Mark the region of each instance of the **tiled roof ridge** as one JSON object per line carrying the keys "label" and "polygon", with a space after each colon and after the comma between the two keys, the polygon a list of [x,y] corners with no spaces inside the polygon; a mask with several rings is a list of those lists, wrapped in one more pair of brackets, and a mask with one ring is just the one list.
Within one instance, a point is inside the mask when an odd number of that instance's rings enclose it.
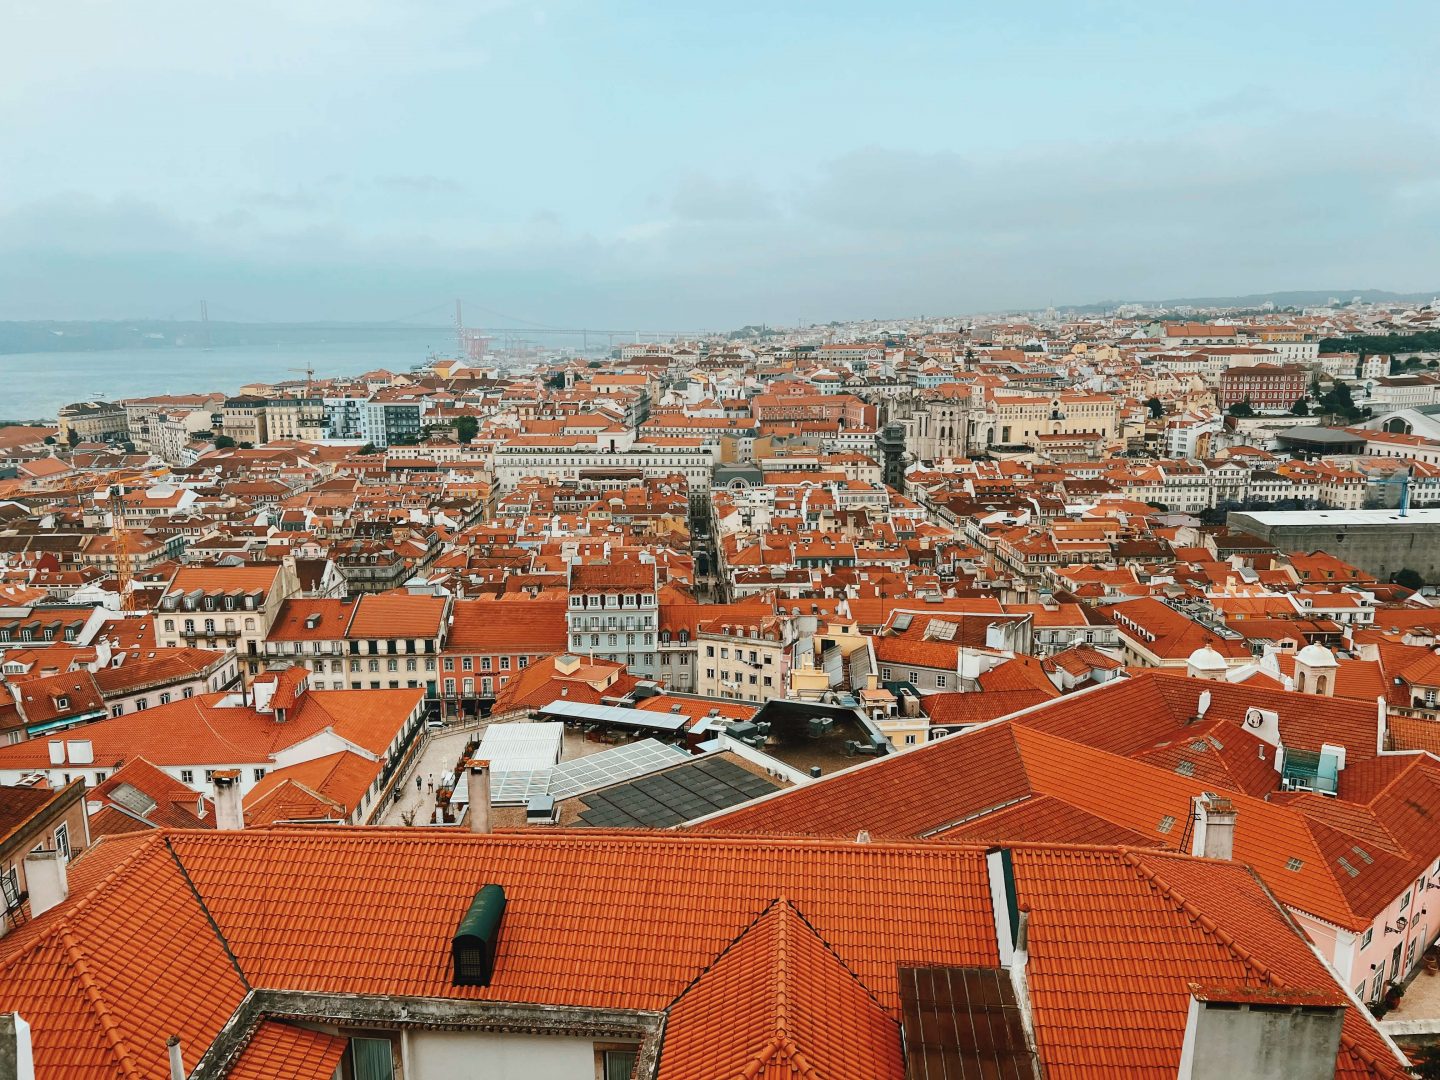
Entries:
{"label": "tiled roof ridge", "polygon": [[109,1008],[89,966],[87,959],[71,932],[67,921],[56,928],[55,935],[63,946],[67,958],[86,1001],[95,1020],[98,1025],[122,1075],[137,1078],[142,1076]]}
{"label": "tiled roof ridge", "polygon": [[[1278,988],[1287,986],[1274,972],[1261,962],[1158,872],[1145,865],[1139,852],[1128,847],[1121,849],[1122,859],[1136,870],[1134,871],[1163,897],[1172,903],[1206,934],[1216,939],[1233,953],[1263,981]],[[1253,871],[1244,870],[1254,876]]]}
{"label": "tiled roof ridge", "polygon": [[[82,896],[76,898],[73,904],[57,915],[53,926],[47,926],[36,932],[33,940],[24,941],[23,945],[0,964],[0,973],[19,962],[32,953],[39,942],[60,937],[68,933],[69,922],[77,912],[83,911],[117,884],[118,880],[126,873],[155,842],[156,837],[152,836],[149,843],[138,844],[133,852],[125,856],[92,887]],[[92,848],[104,841],[104,836]]]}
{"label": "tiled roof ridge", "polygon": [[880,1002],[871,989],[853,968],[840,954],[833,945],[795,904],[786,897],[779,898],[789,910],[811,933],[841,967],[871,1000],[874,1005],[887,1015],[891,1012]]}
{"label": "tiled roof ridge", "polygon": [[675,997],[664,1009],[667,1014],[710,972],[783,900],[779,896],[768,902],[745,926],[741,928],[721,950],[677,993]]}
{"label": "tiled roof ridge", "polygon": [[[313,798],[318,802],[342,812],[345,808],[334,799],[327,796],[294,779],[287,777],[255,802],[255,807],[260,807],[271,801],[288,786],[293,787]],[[335,770],[333,766],[326,777],[327,781]]]}
{"label": "tiled roof ridge", "polygon": [[249,992],[253,988],[229,942],[208,906],[174,846],[168,833],[163,838],[164,846],[194,900],[199,907],[216,939],[229,960],[242,986]]}

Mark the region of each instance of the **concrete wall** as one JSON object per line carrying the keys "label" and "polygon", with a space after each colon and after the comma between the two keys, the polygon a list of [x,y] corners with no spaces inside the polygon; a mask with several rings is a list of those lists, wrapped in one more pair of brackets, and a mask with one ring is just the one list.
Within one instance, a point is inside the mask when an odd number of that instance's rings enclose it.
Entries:
{"label": "concrete wall", "polygon": [[1281,551],[1307,553],[1320,549],[1376,576],[1379,581],[1388,581],[1395,572],[1407,568],[1417,571],[1427,582],[1440,582],[1440,524],[1397,520],[1374,524],[1312,523],[1293,525],[1261,523],[1242,511],[1228,514],[1228,526],[1274,543]]}
{"label": "concrete wall", "polygon": [[586,1038],[539,1036],[497,1033],[418,1030],[411,1033],[409,1041],[409,1075],[421,1078],[483,1075],[489,1080],[534,1080],[541,1077],[557,1080],[593,1080],[596,1075],[596,1053],[593,1042]]}

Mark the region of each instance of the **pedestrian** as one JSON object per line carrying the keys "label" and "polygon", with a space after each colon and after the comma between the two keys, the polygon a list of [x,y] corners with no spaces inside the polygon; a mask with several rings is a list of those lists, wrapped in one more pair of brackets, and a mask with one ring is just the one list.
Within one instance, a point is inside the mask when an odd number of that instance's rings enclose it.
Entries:
{"label": "pedestrian", "polygon": [[422,777],[417,774],[415,782],[416,782],[417,793],[421,792],[422,782]]}
{"label": "pedestrian", "polygon": [[430,774],[428,780],[428,791],[430,794],[434,794],[434,779],[433,774]]}

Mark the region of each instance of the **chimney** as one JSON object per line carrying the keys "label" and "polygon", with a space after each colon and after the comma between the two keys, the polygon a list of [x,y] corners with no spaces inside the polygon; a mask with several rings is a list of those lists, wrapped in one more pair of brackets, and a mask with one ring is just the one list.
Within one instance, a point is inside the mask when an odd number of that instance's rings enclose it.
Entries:
{"label": "chimney", "polygon": [[244,826],[242,794],[240,788],[240,771],[235,769],[213,771],[213,800],[215,807],[215,826],[217,830],[242,830]]}
{"label": "chimney", "polygon": [[186,1075],[183,1064],[181,1042],[178,1035],[171,1035],[167,1041],[167,1047],[169,1059],[170,1075],[170,1080],[186,1080]]}
{"label": "chimney", "polygon": [[63,902],[68,895],[68,880],[67,859],[56,849],[42,849],[28,853],[24,860],[24,870],[32,917],[36,917]]}
{"label": "chimney", "polygon": [[491,793],[490,764],[489,760],[471,760],[468,787],[469,803],[469,823],[471,833],[484,834],[491,832]]}
{"label": "chimney", "polygon": [[1334,1080],[1347,999],[1333,988],[1318,990],[1273,987],[1206,987],[1190,984],[1191,998],[1177,1080],[1230,1080],[1242,1076],[1250,1080]]}
{"label": "chimney", "polygon": [[1208,858],[1232,860],[1237,813],[1230,799],[1206,792],[1193,799],[1195,826],[1191,854]]}
{"label": "chimney", "polygon": [[0,1080],[35,1080],[35,1074],[31,1033],[28,1023],[17,1013],[2,1013],[0,1017]]}

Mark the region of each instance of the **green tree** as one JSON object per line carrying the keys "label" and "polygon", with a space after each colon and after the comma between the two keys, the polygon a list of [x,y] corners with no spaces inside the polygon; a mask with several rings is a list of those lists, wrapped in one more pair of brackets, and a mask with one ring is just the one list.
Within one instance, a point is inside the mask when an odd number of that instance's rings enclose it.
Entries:
{"label": "green tree", "polygon": [[1248,400],[1233,403],[1227,410],[1229,415],[1238,418],[1249,418],[1255,415],[1253,408]]}
{"label": "green tree", "polygon": [[457,440],[463,444],[470,444],[478,433],[478,420],[472,416],[465,415],[460,417],[455,421],[454,428]]}
{"label": "green tree", "polygon": [[372,442],[368,442],[359,449],[358,453],[363,456],[372,455],[378,451],[376,447]]}
{"label": "green tree", "polygon": [[1159,419],[1164,415],[1165,409],[1164,404],[1157,398],[1152,396],[1145,403],[1152,419]]}
{"label": "green tree", "polygon": [[1395,573],[1394,578],[1394,583],[1412,591],[1417,591],[1423,587],[1425,583],[1424,578],[1416,571],[1407,567]]}
{"label": "green tree", "polygon": [[235,441],[232,437],[222,434],[214,437],[214,444],[217,449],[233,448],[237,445]]}
{"label": "green tree", "polygon": [[1310,411],[1306,399],[1301,396],[1293,405],[1290,411],[1294,416],[1308,416]]}
{"label": "green tree", "polygon": [[66,440],[70,448],[76,447],[81,440],[77,430],[71,428],[67,433]]}

